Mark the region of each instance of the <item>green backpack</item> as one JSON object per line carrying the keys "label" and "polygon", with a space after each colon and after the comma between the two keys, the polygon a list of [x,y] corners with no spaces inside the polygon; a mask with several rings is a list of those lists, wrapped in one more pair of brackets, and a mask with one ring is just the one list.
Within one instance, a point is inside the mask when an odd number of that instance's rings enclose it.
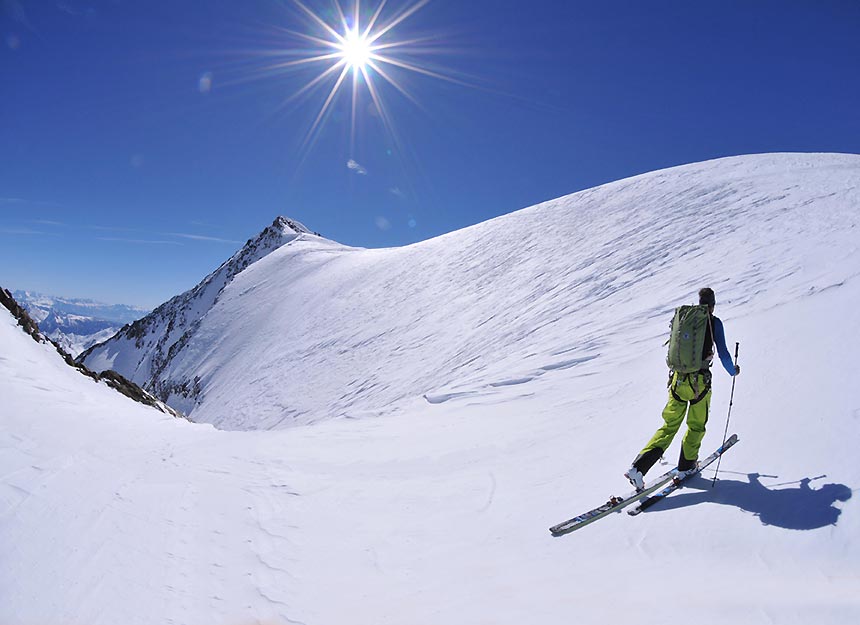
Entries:
{"label": "green backpack", "polygon": [[705,305],[687,305],[676,308],[672,322],[668,344],[667,366],[676,373],[694,373],[708,368],[713,351],[713,342],[709,311],[709,307]]}

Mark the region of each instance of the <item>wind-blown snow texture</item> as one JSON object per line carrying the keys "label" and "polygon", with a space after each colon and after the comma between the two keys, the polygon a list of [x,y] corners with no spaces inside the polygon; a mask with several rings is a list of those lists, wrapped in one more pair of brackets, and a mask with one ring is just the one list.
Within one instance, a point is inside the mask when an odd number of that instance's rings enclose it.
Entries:
{"label": "wind-blown snow texture", "polygon": [[[563,198],[404,249],[356,250],[302,235],[234,274],[169,367],[169,380],[198,375],[201,393],[192,417],[233,429],[294,427],[273,431],[229,432],[164,418],[82,378],[0,315],[0,448],[0,623],[417,623],[571,623],[633,614],[705,623],[848,623],[860,618],[860,524],[857,501],[858,368],[860,308],[860,157],[847,155],[762,155],[719,160],[648,174]],[[724,459],[716,489],[702,478],[640,518],[614,515],[565,538],[552,539],[545,528],[626,489],[621,473],[657,426],[665,394],[664,340],[671,307],[693,300],[700,285],[714,286],[729,342],[742,342],[731,428],[742,440]],[[707,452],[720,442],[727,408],[730,378],[717,368]],[[677,458],[678,440],[666,457]]]}

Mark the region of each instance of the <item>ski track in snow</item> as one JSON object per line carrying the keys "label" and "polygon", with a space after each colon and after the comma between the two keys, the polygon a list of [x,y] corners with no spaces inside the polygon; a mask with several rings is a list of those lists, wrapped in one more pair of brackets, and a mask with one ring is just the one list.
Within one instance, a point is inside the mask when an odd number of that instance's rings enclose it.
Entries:
{"label": "ski track in snow", "polygon": [[[175,377],[200,372],[206,396],[198,414],[231,429],[277,428],[269,431],[224,431],[171,418],[136,404],[65,366],[51,346],[34,343],[0,310],[0,622],[5,625],[135,623],[474,624],[596,622],[635,612],[666,620],[666,593],[685,575],[696,579],[688,591],[671,593],[671,609],[700,623],[841,625],[860,619],[860,517],[857,504],[860,468],[854,460],[858,418],[856,353],[860,352],[860,291],[857,225],[860,208],[860,157],[843,155],[768,155],[727,159],[648,174],[556,200],[414,246],[392,250],[351,250],[308,238],[280,248],[240,272],[224,290],[168,373]],[[740,341],[742,374],[737,380],[731,428],[741,439],[722,461],[717,488],[710,489],[711,472],[637,518],[614,514],[564,538],[552,539],[546,528],[627,489],[621,473],[657,426],[665,397],[664,335],[673,306],[690,301],[705,282],[715,288],[729,343]],[[702,449],[709,453],[722,436],[731,381],[716,364],[710,426]],[[666,455],[666,468],[677,458],[680,437]],[[693,227],[703,214],[715,216],[702,227]]]}

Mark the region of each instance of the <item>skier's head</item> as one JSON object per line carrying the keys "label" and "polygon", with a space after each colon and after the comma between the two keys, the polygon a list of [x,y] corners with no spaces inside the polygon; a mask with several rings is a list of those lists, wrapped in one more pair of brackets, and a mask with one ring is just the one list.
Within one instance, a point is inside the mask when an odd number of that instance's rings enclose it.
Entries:
{"label": "skier's head", "polygon": [[716,304],[715,295],[713,289],[706,287],[699,290],[699,305],[708,305],[712,312]]}

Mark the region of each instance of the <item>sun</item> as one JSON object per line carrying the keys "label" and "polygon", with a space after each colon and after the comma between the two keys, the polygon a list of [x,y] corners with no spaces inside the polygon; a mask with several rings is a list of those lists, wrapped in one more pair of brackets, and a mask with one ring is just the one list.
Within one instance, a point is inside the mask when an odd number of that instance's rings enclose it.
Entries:
{"label": "sun", "polygon": [[355,72],[365,72],[368,64],[371,60],[373,52],[373,47],[367,36],[360,34],[357,29],[347,30],[342,41],[338,43],[341,59]]}
{"label": "sun", "polygon": [[[420,108],[424,105],[411,94],[404,83],[409,74],[440,79],[469,87],[470,85],[440,70],[435,63],[419,60],[420,56],[446,54],[437,35],[407,38],[398,35],[401,26],[432,0],[402,0],[396,8],[391,0],[364,0],[372,5],[363,10],[361,0],[331,0],[330,9],[318,13],[305,4],[308,0],[292,0],[292,4],[308,26],[308,30],[276,29],[284,38],[278,48],[264,54],[273,64],[261,68],[264,73],[285,74],[306,72],[310,79],[303,86],[291,89],[282,106],[309,99],[322,91],[321,104],[301,144],[300,151],[308,153],[341,95],[349,96],[350,152],[355,150],[357,124],[362,111],[372,110],[397,148],[401,147],[395,132],[389,110],[383,99],[383,88],[391,88]],[[369,96],[373,107],[360,105],[360,98]],[[350,3],[346,8],[341,2]]]}

